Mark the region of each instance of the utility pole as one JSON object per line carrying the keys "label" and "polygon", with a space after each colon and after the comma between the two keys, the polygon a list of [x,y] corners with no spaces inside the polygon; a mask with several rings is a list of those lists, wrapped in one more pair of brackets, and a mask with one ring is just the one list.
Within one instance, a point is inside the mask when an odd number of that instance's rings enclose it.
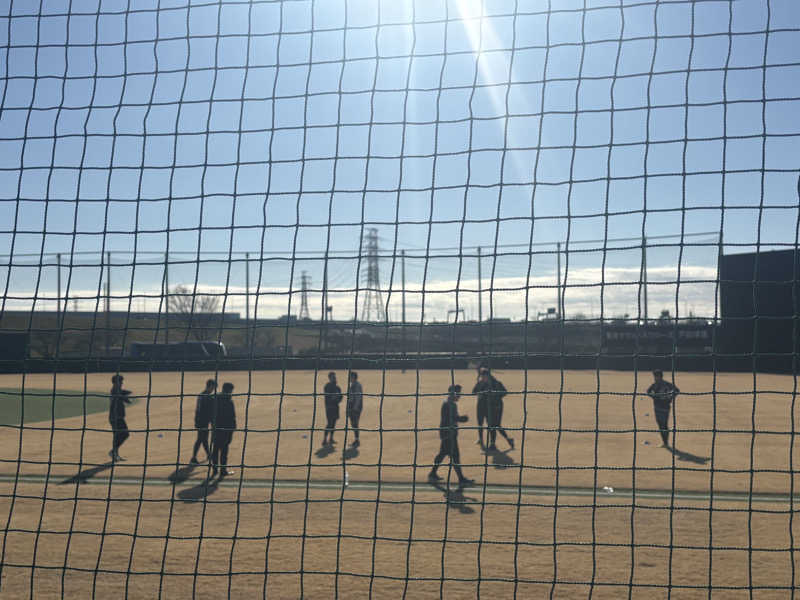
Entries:
{"label": "utility pole", "polygon": [[716,326],[720,317],[721,306],[722,286],[721,267],[724,253],[723,238],[723,233],[720,231],[718,242],[717,264],[716,273],[716,283],[717,291],[715,297],[715,310],[714,314],[715,316],[714,325]]}
{"label": "utility pole", "polygon": [[406,315],[406,284],[405,261],[405,251],[403,248],[401,251],[401,351],[405,354],[405,337]]}
{"label": "utility pole", "polygon": [[556,251],[557,257],[557,311],[559,319],[563,319],[562,301],[561,272],[561,246],[560,242],[557,242],[557,253]]}
{"label": "utility pole", "polygon": [[482,264],[481,247],[477,246],[477,265],[478,287],[478,317],[479,343],[480,353],[483,354],[483,335],[482,312]]}
{"label": "utility pole", "polygon": [[644,325],[646,325],[648,321],[648,291],[647,268],[647,238],[643,236],[642,255],[642,272],[643,294]]}
{"label": "utility pole", "polygon": [[165,285],[165,293],[166,297],[165,306],[165,344],[169,344],[169,302],[170,298],[169,283],[169,274],[168,251],[165,255],[165,269],[164,273]]}
{"label": "utility pole", "polygon": [[405,328],[406,320],[406,286],[405,263],[405,251],[404,248],[401,252],[401,289],[402,287],[401,298],[402,302],[401,303],[402,308],[401,315],[401,319],[403,327],[403,333]]}
{"label": "utility pole", "polygon": [[110,351],[110,311],[111,289],[111,252],[107,251],[106,278],[106,334],[105,336],[106,356],[108,356]]}
{"label": "utility pole", "polygon": [[481,248],[479,245],[477,248],[477,265],[478,287],[478,320],[480,324],[482,321],[482,265]]}
{"label": "utility pole", "polygon": [[245,334],[246,347],[250,349],[250,319],[249,315],[250,311],[250,299],[249,295],[250,285],[250,275],[249,271],[250,267],[250,254],[248,251],[245,255],[245,311],[245,327],[246,325]]}
{"label": "utility pole", "polygon": [[310,278],[307,273],[307,271],[301,271],[301,305],[297,320],[310,319],[308,304],[308,290],[310,283]]}
{"label": "utility pole", "polygon": [[321,347],[323,351],[327,351],[327,342],[328,310],[328,296],[327,292],[328,278],[328,258],[326,253],[323,264],[323,274],[322,297],[321,317],[322,329],[321,336],[322,334]]}
{"label": "utility pole", "polygon": [[[61,297],[61,255],[59,252],[57,255],[57,316],[60,328],[62,324]],[[66,301],[65,303],[65,313],[66,311]]]}

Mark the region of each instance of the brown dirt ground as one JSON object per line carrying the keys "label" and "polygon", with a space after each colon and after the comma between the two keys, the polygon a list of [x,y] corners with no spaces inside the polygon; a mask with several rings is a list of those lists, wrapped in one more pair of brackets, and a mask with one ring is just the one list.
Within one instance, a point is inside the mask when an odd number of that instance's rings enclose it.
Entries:
{"label": "brown dirt ground", "polygon": [[[500,597],[513,595],[516,559],[519,597],[549,595],[552,580],[564,581],[555,587],[556,597],[586,596],[593,580],[593,597],[619,597],[629,584],[697,586],[716,586],[792,586],[796,563],[788,533],[799,534],[789,504],[752,505],[732,503],[682,503],[672,512],[664,501],[637,499],[635,511],[628,500],[601,499],[592,519],[591,499],[561,498],[555,511],[552,498],[526,496],[518,513],[514,496],[486,496],[487,504],[449,506],[428,486],[411,501],[407,493],[383,491],[376,513],[375,493],[348,491],[343,504],[336,492],[315,491],[307,504],[304,490],[275,490],[272,504],[269,489],[220,487],[207,502],[171,502],[172,495],[200,483],[202,469],[178,487],[114,485],[110,503],[108,486],[80,486],[77,503],[75,485],[49,485],[44,503],[42,485],[21,483],[11,506],[11,485],[0,484],[0,522],[12,528],[3,546],[2,596],[15,597],[86,596],[94,582],[99,596],[142,596],[191,597],[193,584],[206,595],[261,596],[267,564],[269,597],[333,597],[357,597],[376,595],[403,594],[406,575],[432,579],[407,583],[410,597],[451,597],[473,596],[480,572],[480,593]],[[791,376],[678,373],[675,380],[683,393],[676,402],[677,448],[711,460],[704,464],[678,459],[660,447],[649,398],[641,395],[652,379],[645,373],[567,371],[496,372],[512,393],[506,398],[504,422],[518,442],[509,464],[496,464],[481,453],[473,430],[462,430],[460,440],[465,471],[480,482],[537,485],[741,491],[788,493],[798,454],[791,432],[799,426]],[[325,373],[301,372],[220,372],[218,380],[234,382],[239,423],[230,459],[243,479],[341,479],[343,434],[335,453],[317,457],[324,421],[321,392]],[[439,443],[436,428],[443,391],[452,380],[449,371],[399,372],[362,371],[360,377],[366,392],[361,449],[348,463],[351,481],[423,481]],[[194,400],[209,373],[130,373],[124,384],[142,399],[127,412],[132,435],[122,450],[128,461],[115,468],[117,476],[164,480],[191,455]],[[79,469],[106,462],[111,435],[105,413],[6,430],[0,454],[0,473],[75,475]],[[109,388],[109,374],[25,376],[25,387],[99,391]],[[666,588],[633,587],[635,597],[666,598]],[[708,591],[676,587],[671,598],[707,597]],[[475,400],[467,395],[459,405],[474,426]],[[471,389],[475,371],[454,372],[454,380]],[[754,598],[785,597],[786,590],[758,590]],[[0,388],[21,385],[20,376],[0,376]],[[718,590],[721,598],[744,597],[744,591]],[[479,487],[466,495],[481,500]],[[441,584],[443,555],[446,581]]]}
{"label": "brown dirt ground", "polygon": [[[81,487],[25,484],[18,488],[9,532],[3,543],[2,593],[4,597],[88,597],[93,591],[103,597],[164,598],[215,597],[261,597],[265,589],[268,598],[351,598],[400,596],[405,590],[411,598],[472,597],[480,593],[488,597],[546,597],[555,579],[555,598],[586,597],[593,582],[593,598],[627,597],[629,584],[634,598],[666,598],[669,584],[672,598],[707,598],[709,585],[720,598],[751,598],[745,587],[791,587],[799,558],[789,551],[791,544],[787,505],[754,505],[751,514],[735,503],[717,503],[711,512],[706,503],[678,502],[672,511],[664,500],[639,500],[634,510],[629,502],[603,498],[593,507],[563,498],[556,512],[551,498],[539,498],[519,506],[507,497],[494,497],[495,503],[481,505],[479,490],[467,491],[464,504],[448,503],[435,491],[411,493],[382,493],[378,504],[375,492],[314,491],[307,502],[305,491],[220,487],[204,501],[182,502],[169,487],[147,486],[142,490],[134,486],[85,485]],[[753,598],[786,598],[787,589],[755,589]],[[0,500],[0,515],[9,515],[9,497]],[[800,535],[799,519],[792,520],[791,535]]]}
{"label": "brown dirt ground", "polygon": [[[792,377],[775,375],[716,374],[678,373],[676,382],[683,392],[676,402],[677,446],[682,451],[713,460],[703,464],[677,459],[660,445],[650,399],[642,394],[652,380],[649,374],[617,372],[564,371],[550,371],[530,371],[506,371],[497,374],[512,393],[506,398],[504,420],[518,447],[497,465],[476,446],[474,397],[464,396],[459,410],[471,418],[460,435],[462,461],[473,478],[493,484],[521,482],[534,485],[596,486],[704,490],[724,490],[788,493],[792,465],[799,464],[800,452],[790,433],[800,427],[800,407],[795,408]],[[245,466],[245,477],[252,479],[340,479],[344,433],[338,432],[337,452],[318,457],[325,421],[321,393],[325,373],[291,372],[220,372],[218,379],[235,383],[239,429],[232,444],[230,462]],[[438,447],[438,421],[443,392],[452,379],[448,371],[401,372],[364,371],[360,376],[367,395],[362,420],[362,446],[348,464],[352,480],[423,481]],[[145,476],[164,479],[192,454],[194,400],[210,373],[129,373],[124,384],[142,399],[128,410],[128,424],[133,433],[121,452],[129,461],[120,467],[120,474],[127,476]],[[4,431],[6,442],[0,450],[0,470],[12,474],[21,458],[21,472],[75,475],[77,464],[105,463],[111,439],[106,413],[83,416],[58,421],[54,432],[50,423]],[[109,387],[109,374],[57,375],[58,389],[99,391]],[[25,386],[39,389],[53,387],[53,375],[28,375]],[[471,370],[454,373],[454,379],[470,390],[476,376]],[[0,376],[0,387],[20,385],[19,376]]]}

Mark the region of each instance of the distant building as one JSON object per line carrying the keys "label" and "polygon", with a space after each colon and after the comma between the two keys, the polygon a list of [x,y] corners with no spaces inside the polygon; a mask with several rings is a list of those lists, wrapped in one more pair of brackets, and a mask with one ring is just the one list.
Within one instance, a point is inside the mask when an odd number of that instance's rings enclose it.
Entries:
{"label": "distant building", "polygon": [[617,321],[604,325],[602,335],[602,344],[603,354],[637,354],[660,355],[687,354],[704,354],[712,352],[714,326],[707,321],[695,319],[685,321],[670,319],[665,319],[644,324]]}
{"label": "distant building", "polygon": [[718,347],[719,352],[756,360],[760,369],[786,371],[791,370],[793,356],[798,350],[800,303],[800,251],[796,249],[724,255],[720,261],[720,301],[722,324]]}

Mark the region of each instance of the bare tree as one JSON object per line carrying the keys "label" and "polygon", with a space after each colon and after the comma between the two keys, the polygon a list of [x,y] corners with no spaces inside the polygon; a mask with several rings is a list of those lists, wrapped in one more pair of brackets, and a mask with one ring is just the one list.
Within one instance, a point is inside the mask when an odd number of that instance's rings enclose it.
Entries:
{"label": "bare tree", "polygon": [[58,345],[58,336],[57,332],[51,331],[41,331],[37,330],[32,332],[29,338],[29,347],[33,354],[45,359],[51,359],[55,357]]}
{"label": "bare tree", "polygon": [[177,285],[169,292],[168,305],[170,313],[180,315],[184,318],[190,335],[198,341],[207,340],[214,323],[218,319],[217,315],[221,308],[221,302],[219,296],[207,294],[196,294],[186,285]]}

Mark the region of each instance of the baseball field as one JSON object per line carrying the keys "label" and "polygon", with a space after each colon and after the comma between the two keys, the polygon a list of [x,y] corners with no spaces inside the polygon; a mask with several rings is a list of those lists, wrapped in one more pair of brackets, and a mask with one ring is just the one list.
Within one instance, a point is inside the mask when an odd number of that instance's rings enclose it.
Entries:
{"label": "baseball field", "polygon": [[[352,432],[338,431],[336,447],[321,447],[325,419],[321,393],[326,372],[129,373],[124,384],[139,399],[127,412],[131,436],[121,450],[126,462],[108,463],[111,434],[105,412],[3,426],[0,454],[0,518],[3,524],[1,596],[14,597],[84,596],[95,590],[111,597],[233,597],[312,598],[402,595],[408,597],[545,597],[599,597],[676,598],[727,597],[783,598],[797,581],[794,465],[800,457],[793,441],[798,420],[792,376],[677,372],[675,382],[682,390],[674,405],[675,449],[661,448],[650,399],[644,393],[652,380],[650,373],[573,371],[495,371],[506,387],[504,425],[516,443],[513,451],[500,439],[497,452],[486,454],[476,442],[474,396],[464,395],[458,409],[471,418],[459,432],[463,469],[477,484],[459,494],[453,485],[432,486],[425,479],[438,448],[439,410],[450,382],[472,389],[475,371],[361,371],[365,394],[360,448],[345,448]],[[236,473],[219,484],[207,482],[208,466],[191,467],[195,398],[211,375],[234,384],[238,424],[228,460]],[[110,387],[110,374],[26,375],[24,389],[101,393]],[[0,376],[0,389],[21,389],[21,376]]]}

